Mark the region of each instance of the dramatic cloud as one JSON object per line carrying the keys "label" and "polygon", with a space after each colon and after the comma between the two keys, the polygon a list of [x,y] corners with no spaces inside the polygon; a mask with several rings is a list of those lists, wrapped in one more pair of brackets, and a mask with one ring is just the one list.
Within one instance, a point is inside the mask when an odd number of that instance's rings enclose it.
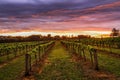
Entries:
{"label": "dramatic cloud", "polygon": [[31,31],[50,32],[59,32],[68,31],[72,32],[77,31],[108,31],[112,29],[114,27],[119,28],[120,24],[120,1],[118,0],[1,0],[0,3],[0,31],[1,33],[14,32]]}

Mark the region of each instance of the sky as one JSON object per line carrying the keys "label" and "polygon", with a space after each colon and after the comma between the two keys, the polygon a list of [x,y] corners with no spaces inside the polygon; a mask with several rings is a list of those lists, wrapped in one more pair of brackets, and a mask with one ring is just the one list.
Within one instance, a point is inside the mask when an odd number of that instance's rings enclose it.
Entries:
{"label": "sky", "polygon": [[120,0],[0,0],[0,35],[10,35],[15,36],[20,35],[25,36],[33,34],[41,34],[45,35],[49,34],[56,35],[56,34],[63,35],[75,35],[84,34],[89,35],[87,34],[94,35],[109,34],[113,27],[114,28],[120,29]]}

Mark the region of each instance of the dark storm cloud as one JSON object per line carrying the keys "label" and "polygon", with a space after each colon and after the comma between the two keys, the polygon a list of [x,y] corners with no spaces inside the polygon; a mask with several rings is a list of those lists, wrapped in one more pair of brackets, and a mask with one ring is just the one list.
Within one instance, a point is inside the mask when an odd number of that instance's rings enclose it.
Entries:
{"label": "dark storm cloud", "polygon": [[[19,16],[25,16],[29,17],[29,15],[42,13],[51,11],[52,10],[68,9],[83,9],[97,6],[98,5],[105,4],[117,1],[118,0],[103,0],[105,1],[101,0],[80,0],[74,1],[76,0],[72,1],[74,0],[61,0],[63,1],[59,0],[58,1],[56,0],[24,0],[26,1],[22,0],[18,1],[14,0],[5,0],[7,1],[3,0],[5,1],[0,1],[1,3],[5,2],[3,3],[7,3],[5,4],[0,4],[0,17],[3,17],[16,16],[14,17]],[[29,3],[30,1],[34,2],[36,3]],[[19,2],[21,2],[26,2],[23,4]],[[15,2],[17,3],[12,3],[14,2]],[[9,3],[10,1],[11,3]]]}

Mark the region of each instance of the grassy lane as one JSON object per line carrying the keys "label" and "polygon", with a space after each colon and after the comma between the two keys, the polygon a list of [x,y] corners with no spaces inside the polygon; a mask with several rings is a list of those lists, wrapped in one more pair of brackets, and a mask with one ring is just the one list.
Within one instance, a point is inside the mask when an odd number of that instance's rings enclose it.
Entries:
{"label": "grassy lane", "polygon": [[5,67],[0,68],[0,80],[16,80],[17,77],[21,75],[20,74],[24,69],[24,63],[25,59],[24,61],[24,56],[22,56],[18,58],[4,66]]}
{"label": "grassy lane", "polygon": [[[101,51],[97,52],[98,54],[98,60],[99,66],[101,70],[109,72],[113,74],[118,78],[120,78],[120,59],[119,58],[115,58],[115,57],[110,55],[106,55],[106,52],[102,52]],[[90,57],[89,52],[85,52],[87,53],[87,58],[90,59]]]}
{"label": "grassy lane", "polygon": [[[20,78],[22,74],[25,69],[25,56],[23,56],[25,55],[21,56],[17,58],[14,60],[13,60],[6,65],[4,67],[0,68],[0,80],[20,80],[17,78]],[[34,59],[34,55],[32,55],[32,62]]]}
{"label": "grassy lane", "polygon": [[48,60],[47,58],[46,63],[43,70],[41,74],[35,74],[35,76],[36,80],[86,80],[83,76],[83,71],[82,73],[81,65],[76,63],[77,62],[72,61],[70,56],[69,54],[62,46],[59,42],[56,42],[56,44],[53,48],[53,49],[48,57]]}
{"label": "grassy lane", "polygon": [[108,71],[114,74],[118,77],[120,77],[120,59],[112,57],[112,56],[102,54],[102,52],[100,55],[100,51],[98,56],[99,64],[99,65],[101,69]]}
{"label": "grassy lane", "polygon": [[107,52],[110,52],[116,55],[116,54],[120,55],[120,49],[110,48],[101,47],[93,46],[99,50]]}

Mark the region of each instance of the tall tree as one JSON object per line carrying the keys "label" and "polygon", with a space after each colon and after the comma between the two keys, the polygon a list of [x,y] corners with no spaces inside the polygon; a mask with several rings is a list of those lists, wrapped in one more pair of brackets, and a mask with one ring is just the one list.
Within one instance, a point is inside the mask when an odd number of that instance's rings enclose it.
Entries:
{"label": "tall tree", "polygon": [[111,35],[113,37],[118,37],[119,35],[119,29],[118,31],[115,27],[114,29],[113,27]]}

